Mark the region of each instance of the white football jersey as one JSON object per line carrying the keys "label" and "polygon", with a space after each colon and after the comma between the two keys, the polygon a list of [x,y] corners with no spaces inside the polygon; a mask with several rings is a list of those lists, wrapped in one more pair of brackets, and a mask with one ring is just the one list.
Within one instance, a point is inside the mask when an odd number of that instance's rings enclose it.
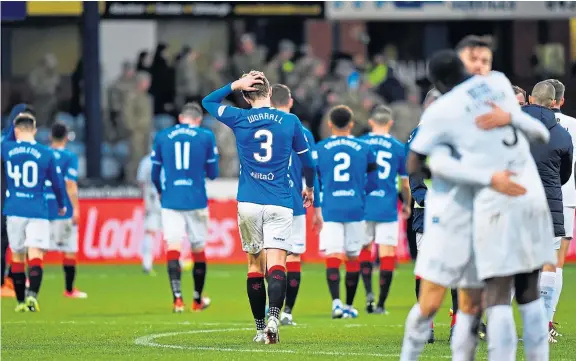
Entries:
{"label": "white football jersey", "polygon": [[[566,184],[562,186],[563,204],[566,207],[576,207],[576,188],[574,176],[574,164],[573,167],[571,176],[569,180]],[[562,127],[568,131],[572,139],[573,146],[576,145],[576,119],[561,113],[557,112],[555,115],[557,120]]]}
{"label": "white football jersey", "polygon": [[[152,164],[150,155],[146,155],[141,161],[138,168],[137,175],[137,181],[142,185],[143,189],[143,195],[145,206],[145,210],[152,213],[156,212],[160,212],[161,206],[159,198],[156,190],[151,178]],[[160,178],[163,179],[163,170]]]}
{"label": "white football jersey", "polygon": [[528,202],[534,202],[543,207],[548,207],[543,188],[535,163],[531,154],[528,140],[524,133],[513,127],[503,127],[485,131],[476,126],[475,121],[477,117],[492,110],[487,102],[493,102],[506,111],[512,113],[513,119],[520,119],[523,131],[534,134],[547,131],[539,121],[523,113],[515,98],[510,81],[500,72],[492,72],[486,76],[475,76],[460,84],[433,103],[424,112],[419,131],[411,145],[412,150],[421,154],[430,154],[436,147],[448,145],[468,164],[484,170],[491,174],[497,171],[509,170],[517,174],[513,179],[529,190],[525,196],[512,198],[499,193],[488,187],[478,188],[474,202],[474,212],[481,210],[488,212],[514,206],[519,206]]}

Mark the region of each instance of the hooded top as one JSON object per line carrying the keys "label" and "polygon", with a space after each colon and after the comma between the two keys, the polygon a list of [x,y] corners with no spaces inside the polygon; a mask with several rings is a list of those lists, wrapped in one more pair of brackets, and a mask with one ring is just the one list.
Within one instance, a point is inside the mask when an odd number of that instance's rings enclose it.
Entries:
{"label": "hooded top", "polygon": [[531,144],[531,151],[537,166],[539,174],[543,184],[554,224],[555,237],[565,236],[562,196],[562,186],[570,179],[572,171],[573,147],[570,134],[562,127],[558,124],[555,115],[553,111],[545,107],[537,105],[528,105],[521,108],[524,112],[541,121],[547,128],[550,132],[550,140],[548,144]]}

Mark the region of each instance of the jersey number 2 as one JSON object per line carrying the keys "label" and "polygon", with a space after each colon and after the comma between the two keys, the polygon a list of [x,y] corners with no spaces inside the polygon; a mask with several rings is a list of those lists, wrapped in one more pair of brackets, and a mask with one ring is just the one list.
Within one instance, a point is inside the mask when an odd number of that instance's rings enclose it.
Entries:
{"label": "jersey number 2", "polygon": [[270,161],[272,157],[272,153],[273,135],[269,130],[265,129],[261,129],[254,133],[254,138],[259,140],[263,139],[259,147],[264,150],[264,155],[261,155],[261,153],[255,152],[253,154],[255,160],[259,162],[264,163]]}
{"label": "jersey number 2", "polygon": [[35,187],[38,183],[38,166],[36,162],[32,161],[27,161],[23,163],[21,173],[19,165],[13,165],[9,160],[7,163],[7,172],[9,177],[13,179],[16,187],[20,186],[21,182],[24,187],[31,188]]}
{"label": "jersey number 2", "polygon": [[174,148],[175,154],[175,166],[177,170],[188,170],[190,166],[190,142],[185,142],[183,143],[179,142],[174,143],[175,150]]}
{"label": "jersey number 2", "polygon": [[351,159],[349,154],[342,152],[335,154],[334,161],[338,163],[334,168],[334,182],[348,182],[350,179],[350,175],[348,171],[347,171],[351,163]]}

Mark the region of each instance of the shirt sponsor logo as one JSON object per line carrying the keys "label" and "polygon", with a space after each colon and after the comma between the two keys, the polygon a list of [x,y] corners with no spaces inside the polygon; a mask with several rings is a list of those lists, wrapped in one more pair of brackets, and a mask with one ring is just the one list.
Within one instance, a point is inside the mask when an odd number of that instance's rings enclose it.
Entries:
{"label": "shirt sponsor logo", "polygon": [[386,193],[384,190],[377,190],[373,191],[369,194],[370,196],[379,197],[385,197]]}
{"label": "shirt sponsor logo", "polygon": [[251,172],[250,174],[253,178],[261,180],[266,180],[270,181],[274,180],[274,176],[275,177],[273,173],[263,174],[264,173]]}
{"label": "shirt sponsor logo", "polygon": [[349,190],[340,190],[333,192],[332,191],[332,196],[335,197],[351,197],[355,196],[355,190],[351,189]]}
{"label": "shirt sponsor logo", "polygon": [[173,185],[176,186],[192,186],[193,184],[193,180],[191,179],[181,179],[174,181]]}

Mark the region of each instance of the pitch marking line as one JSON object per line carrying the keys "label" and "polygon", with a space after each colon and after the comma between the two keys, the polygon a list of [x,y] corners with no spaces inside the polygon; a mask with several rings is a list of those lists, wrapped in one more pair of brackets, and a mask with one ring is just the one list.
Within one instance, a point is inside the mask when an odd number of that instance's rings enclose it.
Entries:
{"label": "pitch marking line", "polygon": [[[364,353],[360,352],[341,352],[319,351],[300,351],[281,349],[241,349],[221,347],[210,347],[188,346],[164,344],[156,342],[156,339],[188,334],[197,334],[223,332],[243,331],[254,330],[254,328],[226,328],[224,329],[219,329],[199,330],[172,332],[153,334],[141,337],[135,339],[134,344],[141,346],[186,350],[206,351],[227,352],[260,353],[274,353],[317,355],[336,356],[360,356],[383,357],[399,357],[399,354]],[[441,358],[448,359],[452,356],[433,356],[436,358]],[[426,357],[424,354],[422,357]]]}

